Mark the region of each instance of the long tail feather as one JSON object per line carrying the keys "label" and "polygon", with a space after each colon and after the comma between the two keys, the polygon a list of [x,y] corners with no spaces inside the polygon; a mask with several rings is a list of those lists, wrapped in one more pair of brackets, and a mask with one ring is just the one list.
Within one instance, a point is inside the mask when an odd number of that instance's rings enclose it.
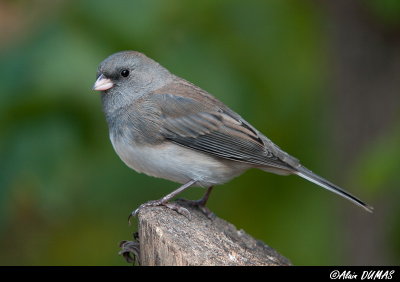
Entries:
{"label": "long tail feather", "polygon": [[296,168],[297,171],[293,173],[303,178],[320,186],[345,198],[357,205],[372,213],[374,208],[370,206],[341,188],[336,185],[317,175],[303,166],[300,166]]}

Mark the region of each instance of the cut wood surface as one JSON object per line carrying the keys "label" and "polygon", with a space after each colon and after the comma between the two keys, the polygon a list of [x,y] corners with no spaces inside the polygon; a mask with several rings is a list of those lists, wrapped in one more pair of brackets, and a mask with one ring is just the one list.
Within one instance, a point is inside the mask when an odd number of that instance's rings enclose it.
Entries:
{"label": "cut wood surface", "polygon": [[173,266],[196,265],[235,265],[239,266],[266,265],[291,265],[290,261],[262,242],[253,238],[242,230],[237,230],[235,226],[218,217],[211,219],[207,218],[201,211],[188,205],[184,202],[178,200],[179,204],[189,210],[191,214],[191,219],[165,207],[150,207],[142,209],[139,214],[139,243],[124,241],[121,245],[126,256],[130,246],[134,246],[135,252],[139,252],[139,259],[140,265],[169,265]]}

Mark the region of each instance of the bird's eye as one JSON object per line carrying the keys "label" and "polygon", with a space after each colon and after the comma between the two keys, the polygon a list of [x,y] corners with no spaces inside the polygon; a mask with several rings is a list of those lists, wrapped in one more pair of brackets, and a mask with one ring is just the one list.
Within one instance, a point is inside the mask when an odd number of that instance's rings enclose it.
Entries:
{"label": "bird's eye", "polygon": [[121,71],[121,76],[126,77],[130,76],[129,75],[129,70],[125,69]]}

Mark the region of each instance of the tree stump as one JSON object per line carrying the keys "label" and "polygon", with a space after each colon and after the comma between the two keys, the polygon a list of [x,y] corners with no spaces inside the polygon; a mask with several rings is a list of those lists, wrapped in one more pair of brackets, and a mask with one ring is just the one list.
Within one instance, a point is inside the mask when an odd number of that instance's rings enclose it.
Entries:
{"label": "tree stump", "polygon": [[196,266],[204,265],[215,266],[254,266],[265,265],[274,266],[291,265],[290,261],[262,242],[253,238],[242,230],[237,230],[235,226],[217,217],[209,219],[198,209],[190,206],[181,200],[176,202],[190,211],[191,215],[190,219],[176,212],[165,207],[150,207],[142,209],[138,215],[139,225],[138,242],[126,241],[121,242],[122,251],[120,253],[129,258],[129,253],[135,253],[138,257],[140,265],[153,266],[167,265],[172,266],[185,266],[189,265]]}

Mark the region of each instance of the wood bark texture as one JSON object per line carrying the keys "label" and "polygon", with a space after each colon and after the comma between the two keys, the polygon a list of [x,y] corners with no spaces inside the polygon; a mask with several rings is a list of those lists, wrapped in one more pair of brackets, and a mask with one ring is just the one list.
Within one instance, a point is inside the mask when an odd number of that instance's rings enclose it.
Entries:
{"label": "wood bark texture", "polygon": [[151,207],[142,209],[139,214],[139,259],[140,265],[153,265],[186,266],[191,265],[198,266],[202,265],[223,266],[254,266],[267,265],[272,266],[291,265],[290,261],[262,242],[253,238],[242,230],[237,230],[235,226],[218,217],[211,219],[207,218],[201,211],[182,202],[178,201],[179,204],[189,210],[191,214],[190,219],[165,207]]}

